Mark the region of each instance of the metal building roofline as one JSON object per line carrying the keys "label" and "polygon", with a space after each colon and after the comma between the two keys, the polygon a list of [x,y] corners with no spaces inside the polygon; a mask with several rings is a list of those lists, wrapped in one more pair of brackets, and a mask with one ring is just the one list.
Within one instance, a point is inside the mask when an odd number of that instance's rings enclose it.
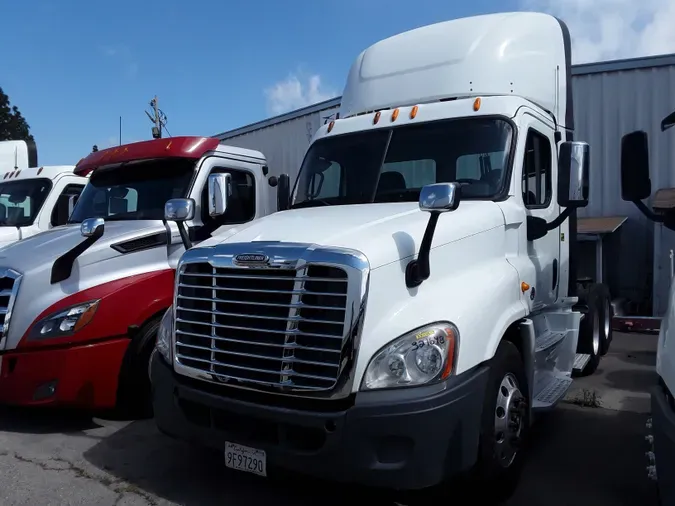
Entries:
{"label": "metal building roofline", "polygon": [[[572,76],[621,71],[668,66],[675,66],[675,53],[660,55],[586,63],[572,65]],[[340,106],[341,96],[334,98],[244,126],[239,128],[214,135],[222,141],[254,131],[327,109]]]}
{"label": "metal building roofline", "polygon": [[218,137],[221,141],[233,137],[283,122],[288,121],[326,109],[340,106],[341,97],[339,96],[334,98],[295,110],[247,125],[239,128],[214,135],[213,137]]}
{"label": "metal building roofline", "polygon": [[622,71],[675,65],[675,53],[667,54],[605,61],[572,65],[572,75],[580,75]]}

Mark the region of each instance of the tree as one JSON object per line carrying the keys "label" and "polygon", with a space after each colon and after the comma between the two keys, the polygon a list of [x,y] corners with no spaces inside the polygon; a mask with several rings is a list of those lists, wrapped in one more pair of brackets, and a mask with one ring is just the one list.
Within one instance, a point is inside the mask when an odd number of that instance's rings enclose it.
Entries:
{"label": "tree", "polygon": [[17,106],[12,106],[7,95],[3,91],[0,87],[0,141],[5,140],[19,140],[34,141],[33,137],[30,133],[30,128],[26,120],[20,112]]}

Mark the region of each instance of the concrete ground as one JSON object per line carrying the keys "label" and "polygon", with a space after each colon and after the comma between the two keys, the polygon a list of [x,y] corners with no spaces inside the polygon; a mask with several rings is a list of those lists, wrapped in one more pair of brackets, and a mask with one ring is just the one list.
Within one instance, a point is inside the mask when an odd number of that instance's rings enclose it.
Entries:
{"label": "concrete ground", "polygon": [[[353,502],[366,499],[381,504],[393,504],[389,497],[374,501],[365,497],[366,491],[333,486],[297,477],[264,481],[239,473],[225,472],[222,455],[202,451],[160,435],[151,421],[123,422],[51,413],[4,410],[0,412],[0,505],[158,506],[163,505],[208,506],[213,505],[246,506],[260,504],[297,506]],[[616,334],[611,350],[594,376],[577,380],[566,401],[539,422],[533,434],[533,447],[520,485],[507,506],[589,506],[656,505],[655,487],[646,477],[644,426],[650,404],[645,389],[655,381],[655,336]]]}

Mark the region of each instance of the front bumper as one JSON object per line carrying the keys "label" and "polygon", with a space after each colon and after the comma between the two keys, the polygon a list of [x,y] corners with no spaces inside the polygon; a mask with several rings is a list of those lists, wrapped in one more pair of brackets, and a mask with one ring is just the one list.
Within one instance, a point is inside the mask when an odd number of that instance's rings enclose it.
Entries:
{"label": "front bumper", "polygon": [[265,450],[268,465],[330,480],[403,490],[421,489],[438,484],[446,478],[470,468],[476,462],[480,421],[487,379],[488,367],[482,367],[438,385],[397,390],[357,393],[353,407],[337,412],[306,411],[253,403],[214,394],[198,388],[198,384],[174,373],[171,367],[156,353],[151,365],[155,420],[160,430],[168,435],[194,443],[224,451],[226,440]]}
{"label": "front bumper", "polygon": [[660,384],[651,389],[652,420],[654,436],[654,452],[660,499],[662,506],[675,505],[675,468],[675,412],[669,404],[664,391]]}
{"label": "front bumper", "polygon": [[117,338],[100,342],[56,349],[21,351],[12,350],[0,356],[0,404],[25,406],[64,405],[92,409],[106,409],[114,407],[116,400],[118,376],[123,357],[129,342],[127,338]]}

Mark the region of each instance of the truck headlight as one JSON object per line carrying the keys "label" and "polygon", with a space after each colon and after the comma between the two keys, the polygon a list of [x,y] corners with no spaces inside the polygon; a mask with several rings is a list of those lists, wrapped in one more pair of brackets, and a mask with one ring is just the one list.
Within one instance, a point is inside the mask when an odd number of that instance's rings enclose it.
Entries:
{"label": "truck headlight", "polygon": [[69,336],[77,332],[87,325],[93,318],[99,305],[99,300],[94,300],[72,306],[56,312],[44,318],[34,325],[29,336],[29,340],[38,340]]}
{"label": "truck headlight", "polygon": [[385,346],[372,358],[366,370],[360,390],[370,390],[422,385],[445,379],[451,375],[453,371],[456,352],[458,345],[459,332],[455,326],[448,322],[440,322],[425,326],[400,337]]}
{"label": "truck headlight", "polygon": [[173,306],[170,306],[168,310],[164,314],[160,323],[157,335],[156,345],[156,349],[170,365],[172,362],[172,349],[171,342],[173,331],[173,321],[174,317]]}

